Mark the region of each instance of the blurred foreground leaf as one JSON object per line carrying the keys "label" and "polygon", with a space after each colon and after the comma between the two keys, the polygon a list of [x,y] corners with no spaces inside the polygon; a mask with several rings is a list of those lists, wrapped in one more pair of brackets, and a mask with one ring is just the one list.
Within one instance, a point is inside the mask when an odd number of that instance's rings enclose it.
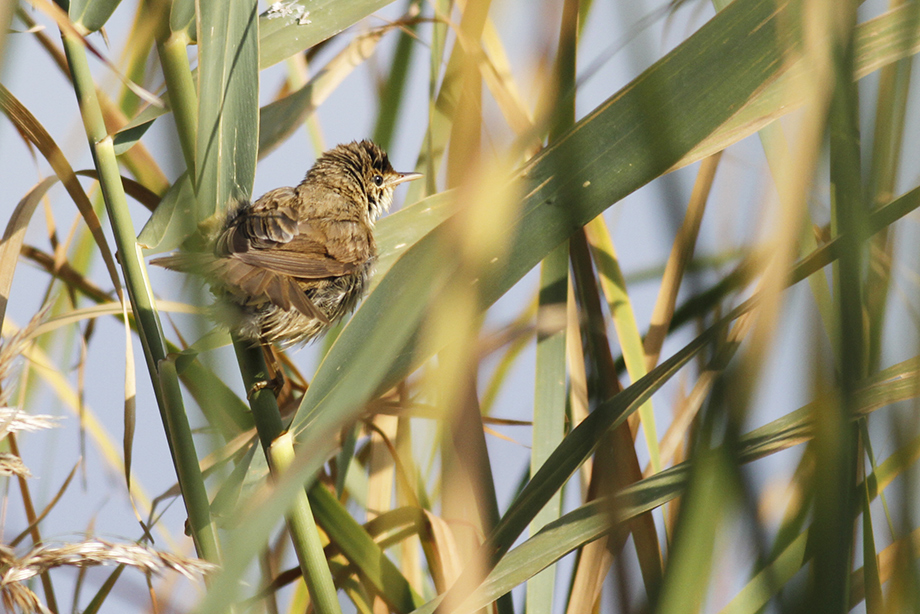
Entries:
{"label": "blurred foreground leaf", "polygon": [[[663,173],[734,114],[760,87],[780,75],[782,54],[797,42],[777,25],[790,15],[769,0],[737,0],[684,43],[587,116],[561,138],[544,150],[513,179],[525,195],[515,225],[505,233],[512,250],[504,254],[486,255],[481,260],[491,263],[478,283],[484,308],[495,301],[564,239],[615,202]],[[444,258],[437,250],[449,228],[442,224],[413,244],[408,245],[349,323],[325,359],[303,401],[292,426],[311,443],[323,441],[342,424],[352,420],[364,402],[405,375],[424,357],[415,356],[411,345],[433,296],[450,278],[457,261]],[[413,224],[411,215],[428,215],[430,208],[412,208],[381,222],[381,235],[387,235],[389,225]],[[437,196],[432,201],[441,205],[450,196]]]}

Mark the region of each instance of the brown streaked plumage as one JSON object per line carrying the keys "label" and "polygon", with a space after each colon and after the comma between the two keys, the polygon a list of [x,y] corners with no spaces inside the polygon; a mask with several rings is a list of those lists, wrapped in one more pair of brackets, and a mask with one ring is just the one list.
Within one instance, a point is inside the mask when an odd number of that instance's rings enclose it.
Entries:
{"label": "brown streaked plumage", "polygon": [[325,332],[331,324],[353,309],[363,294],[377,254],[372,228],[381,214],[389,208],[396,185],[422,176],[417,173],[394,172],[385,152],[369,140],[337,146],[320,156],[297,188],[284,187],[270,191],[253,203],[242,202],[232,207],[214,231],[206,231],[204,250],[186,250],[151,262],[170,269],[203,275],[217,298],[213,316],[241,338],[284,346],[306,342]]}

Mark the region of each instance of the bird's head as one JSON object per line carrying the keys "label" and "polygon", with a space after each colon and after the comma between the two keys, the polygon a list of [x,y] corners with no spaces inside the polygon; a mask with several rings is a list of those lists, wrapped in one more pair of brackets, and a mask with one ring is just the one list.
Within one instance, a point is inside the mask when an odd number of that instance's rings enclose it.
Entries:
{"label": "bird's head", "polygon": [[397,185],[422,177],[420,173],[395,171],[389,161],[386,153],[372,141],[364,140],[339,145],[323,154],[316,162],[306,177],[320,179],[325,183],[339,186],[341,190],[365,206],[369,222],[373,224],[391,205],[394,191]]}

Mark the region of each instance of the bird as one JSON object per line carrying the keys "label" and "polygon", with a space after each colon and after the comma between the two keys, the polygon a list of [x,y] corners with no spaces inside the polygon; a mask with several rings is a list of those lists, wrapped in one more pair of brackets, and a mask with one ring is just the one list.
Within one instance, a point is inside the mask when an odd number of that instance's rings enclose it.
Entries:
{"label": "bird", "polygon": [[417,172],[395,172],[384,150],[368,139],[336,146],[320,155],[297,187],[282,187],[269,191],[254,202],[243,200],[233,203],[225,213],[201,224],[198,230],[177,253],[150,261],[154,265],[202,276],[216,298],[210,315],[242,340],[282,347],[303,344],[324,334],[332,325],[355,308],[365,292],[378,253],[373,231],[377,220],[391,205],[396,186],[423,176]]}

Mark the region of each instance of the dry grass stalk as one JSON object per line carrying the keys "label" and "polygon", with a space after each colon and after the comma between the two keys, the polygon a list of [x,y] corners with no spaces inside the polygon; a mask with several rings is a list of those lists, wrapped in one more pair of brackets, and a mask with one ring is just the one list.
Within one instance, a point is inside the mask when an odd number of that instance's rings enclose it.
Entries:
{"label": "dry grass stalk", "polygon": [[148,574],[160,574],[168,570],[175,571],[192,580],[198,575],[203,575],[214,571],[217,567],[205,561],[154,550],[143,545],[118,543],[97,539],[91,539],[79,543],[59,545],[42,544],[32,549],[22,557],[17,557],[11,548],[0,545],[0,598],[7,610],[28,613],[48,611],[35,594],[22,583],[55,567],[69,566],[74,567],[83,567],[112,564],[134,567]]}
{"label": "dry grass stalk", "polygon": [[0,559],[3,563],[3,570],[0,576],[0,590],[11,583],[23,581],[56,567],[67,566],[83,567],[110,564],[121,564],[137,568],[147,573],[159,574],[167,570],[175,571],[190,579],[214,570],[215,566],[205,561],[181,556],[155,550],[140,544],[117,543],[95,538],[83,542],[60,545],[41,544],[18,559],[10,549],[0,545]]}
{"label": "dry grass stalk", "polygon": [[[26,327],[18,331],[6,340],[0,340],[0,440],[17,431],[34,431],[56,427],[60,419],[49,415],[30,415],[20,409],[8,406],[10,398],[10,386],[5,384],[11,377],[17,358],[22,354],[31,333],[43,322],[48,311],[46,304],[30,321]],[[0,453],[0,475],[4,476],[31,477],[31,473],[17,455],[8,453]]]}
{"label": "dry grass stalk", "polygon": [[31,473],[18,456],[8,453],[0,453],[0,475],[5,476],[10,476],[14,475],[18,477],[26,478],[31,477]]}
{"label": "dry grass stalk", "polygon": [[22,584],[14,583],[0,590],[0,596],[6,612],[14,612],[18,611],[27,614],[39,613],[43,614],[50,613],[48,609],[39,599],[37,595],[26,586]]}
{"label": "dry grass stalk", "polygon": [[10,388],[6,383],[11,377],[16,360],[22,354],[28,339],[34,330],[44,321],[51,304],[46,304],[32,317],[28,325],[5,340],[0,339],[0,407],[9,406]]}
{"label": "dry grass stalk", "polygon": [[[58,427],[59,418],[48,415],[30,415],[19,409],[8,407],[0,407],[0,440],[4,439],[8,434],[20,431],[34,431]],[[10,453],[0,453],[0,475],[4,476],[31,477],[31,473],[18,456]]]}
{"label": "dry grass stalk", "polygon": [[0,407],[0,438],[4,437],[7,433],[22,431],[32,432],[44,429],[55,428],[59,425],[60,417],[42,414],[30,415],[17,408],[9,407]]}

